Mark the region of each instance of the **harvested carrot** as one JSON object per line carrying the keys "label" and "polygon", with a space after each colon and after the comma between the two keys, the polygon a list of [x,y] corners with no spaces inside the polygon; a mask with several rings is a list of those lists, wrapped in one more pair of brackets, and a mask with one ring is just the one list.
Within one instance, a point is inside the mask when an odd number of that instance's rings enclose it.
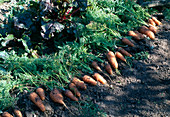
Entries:
{"label": "harvested carrot", "polygon": [[118,47],[118,51],[124,55],[127,56],[132,57],[132,55],[121,47]]}
{"label": "harvested carrot", "polygon": [[130,46],[134,47],[134,45],[131,41],[126,38],[122,38],[122,42]]}
{"label": "harvested carrot", "polygon": [[123,55],[119,52],[117,52],[119,51],[115,52],[115,56],[125,62],[126,62],[126,60]]}
{"label": "harvested carrot", "polygon": [[138,32],[139,31],[133,31],[141,38],[139,39],[144,39],[145,38],[143,34]]}
{"label": "harvested carrot", "polygon": [[149,19],[148,22],[150,24],[153,26],[156,26],[155,22],[151,19]]}
{"label": "harvested carrot", "polygon": [[128,31],[128,35],[133,37],[134,39],[139,40],[140,40],[140,36],[138,35],[133,31]]}
{"label": "harvested carrot", "polygon": [[66,89],[64,92],[65,95],[69,98],[74,101],[78,101],[78,100],[70,90]]}
{"label": "harvested carrot", "polygon": [[60,92],[58,89],[54,88],[50,93],[50,97],[52,101],[63,105],[67,108],[70,112],[71,113],[74,115],[69,109],[65,103],[64,103],[62,94]]}
{"label": "harvested carrot", "polygon": [[79,97],[81,96],[81,95],[77,88],[76,89],[76,85],[74,83],[70,83],[69,86],[70,90],[76,95]]}
{"label": "harvested carrot", "polygon": [[[98,70],[99,71],[103,73],[103,75],[107,76],[111,81],[112,81],[108,74],[104,73],[102,69],[101,71],[101,69],[98,65],[97,62],[93,61],[92,65],[93,64],[92,66]],[[99,80],[99,82],[100,82],[100,81]]]}
{"label": "harvested carrot", "polygon": [[151,39],[154,40],[155,38],[155,36],[153,32],[149,30],[146,26],[142,26],[139,28],[139,32],[146,35]]}
{"label": "harvested carrot", "polygon": [[53,101],[57,103],[65,105],[64,104],[66,103],[64,103],[62,94],[58,91],[60,90],[57,90],[56,88],[54,89],[50,92],[50,97],[52,100]]}
{"label": "harvested carrot", "polygon": [[108,60],[113,68],[118,69],[118,65],[115,55],[112,51],[109,51],[106,55]]}
{"label": "harvested carrot", "polygon": [[133,32],[135,31],[128,31],[128,35],[131,36],[135,36],[137,35]]}
{"label": "harvested carrot", "polygon": [[15,112],[16,117],[23,117],[23,116],[20,110],[14,109],[14,114]]}
{"label": "harvested carrot", "polygon": [[36,93],[40,96],[41,100],[45,100],[45,96],[44,89],[42,88],[37,88],[36,91]]}
{"label": "harvested carrot", "polygon": [[2,117],[13,117],[10,113],[6,112],[3,112]]}
{"label": "harvested carrot", "polygon": [[140,33],[137,31],[130,31],[129,30],[128,35],[133,37],[133,38],[137,40],[144,39],[144,35]]}
{"label": "harvested carrot", "polygon": [[85,90],[87,89],[87,87],[84,82],[75,77],[72,79],[72,83],[73,83],[78,87]]}
{"label": "harvested carrot", "polygon": [[83,81],[95,86],[96,84],[97,86],[97,83],[94,79],[87,75],[85,75],[82,77]]}
{"label": "harvested carrot", "polygon": [[108,63],[106,64],[105,65],[105,70],[111,75],[113,75],[113,71],[109,63]]}
{"label": "harvested carrot", "polygon": [[158,21],[156,17],[152,17],[152,19],[155,23],[157,25],[161,25],[162,24],[159,20]]}
{"label": "harvested carrot", "polygon": [[37,93],[33,92],[31,93],[30,93],[29,97],[32,102],[38,107],[39,107],[42,112],[46,111],[45,110],[45,107],[43,103],[42,102],[42,101],[38,95]]}
{"label": "harvested carrot", "polygon": [[155,34],[157,33],[157,27],[153,26],[150,26],[147,28]]}
{"label": "harvested carrot", "polygon": [[93,76],[93,78],[100,82],[102,84],[106,84],[108,82],[102,77],[104,76],[102,76],[98,73],[94,73]]}
{"label": "harvested carrot", "polygon": [[101,68],[99,67],[96,61],[93,61],[92,63],[92,67],[96,69],[97,70],[102,72]]}

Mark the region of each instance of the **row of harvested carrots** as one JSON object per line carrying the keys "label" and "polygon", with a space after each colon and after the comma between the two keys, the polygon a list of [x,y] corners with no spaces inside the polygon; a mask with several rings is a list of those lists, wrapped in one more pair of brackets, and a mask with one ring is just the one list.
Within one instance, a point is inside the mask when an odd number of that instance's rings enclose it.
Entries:
{"label": "row of harvested carrots", "polygon": [[[92,74],[93,78],[87,75],[84,75],[81,80],[76,77],[74,77],[68,87],[70,88],[62,91],[64,95],[68,97],[69,98],[74,101],[78,101],[78,98],[76,98],[81,96],[81,94],[78,89],[78,88],[81,89],[86,90],[87,88],[86,84],[84,82],[88,83],[95,86],[97,85],[97,81],[98,81],[102,84],[107,84],[107,82],[103,77],[103,76],[96,72],[97,73]],[[43,105],[43,100],[45,100],[45,94],[44,89],[40,88],[37,88],[35,92],[30,93],[29,98],[43,113],[46,110],[44,104]],[[60,90],[59,90],[55,88],[50,93],[50,97],[52,101],[63,105],[68,109],[68,108],[64,102],[63,100],[63,96]],[[116,69],[118,68],[118,66],[114,64],[115,60],[116,60],[115,56],[113,52],[109,51],[107,54],[107,57],[113,67]],[[111,68],[110,64],[106,64],[105,67],[106,71],[111,75],[113,74],[112,68]],[[100,67],[98,65],[96,61],[93,61],[92,63],[92,67],[99,71],[102,71]],[[17,117],[22,117],[22,115],[21,111],[15,109],[14,112]],[[6,112],[5,111],[2,115],[2,117],[13,117],[10,113]],[[115,54],[118,55],[118,52]]]}
{"label": "row of harvested carrots", "polygon": [[[69,89],[62,91],[64,95],[74,101],[78,101],[78,98],[76,98],[81,96],[81,95],[78,89],[79,88],[85,90],[88,88],[84,82],[88,83],[95,86],[96,85],[98,80],[101,84],[107,84],[107,82],[104,78],[103,76],[98,73],[94,73],[91,77],[87,75],[84,75],[81,80],[75,77],[73,78],[71,83],[69,85]],[[144,38],[143,33],[151,39],[154,40],[155,36],[154,34],[156,34],[157,30],[156,25],[160,25],[162,23],[159,21],[154,17],[153,17],[147,22],[149,23],[149,27],[144,26],[140,27],[138,31],[130,31],[129,30],[128,35],[133,37],[134,39],[139,40]],[[116,59],[117,58],[121,59],[122,61],[126,62],[126,60],[124,56],[123,55],[130,57],[132,57],[132,55],[121,47],[118,47],[116,52],[108,51],[106,54],[109,63],[105,64],[105,70],[110,74],[108,75],[112,75],[113,73],[112,66],[116,71],[118,68],[118,63]],[[45,94],[44,89],[40,88],[37,88],[35,92],[30,93],[29,97],[32,102],[43,112],[46,110],[44,105],[42,101],[45,100]],[[50,97],[52,101],[63,105],[68,109],[68,108],[64,102],[63,100],[63,96],[60,90],[59,90],[55,88],[50,93]],[[96,61],[93,61],[92,63],[92,67],[101,72],[103,72]],[[130,46],[134,47],[134,44],[129,40],[123,37],[122,42]],[[22,117],[22,114],[20,110],[14,109],[14,112],[17,117]],[[2,117],[13,117],[12,115],[7,112],[2,113]]]}
{"label": "row of harvested carrots", "polygon": [[[156,34],[158,29],[157,29],[156,25],[161,25],[161,22],[154,17],[153,17],[149,19],[148,22],[148,26],[142,26],[137,30],[139,31],[129,31],[128,34],[130,36],[132,36],[135,40],[139,40],[144,39],[144,35],[145,35],[151,39],[154,40],[155,38],[155,34]],[[123,43],[133,47],[135,46],[131,41],[125,38],[123,38],[122,41]]]}

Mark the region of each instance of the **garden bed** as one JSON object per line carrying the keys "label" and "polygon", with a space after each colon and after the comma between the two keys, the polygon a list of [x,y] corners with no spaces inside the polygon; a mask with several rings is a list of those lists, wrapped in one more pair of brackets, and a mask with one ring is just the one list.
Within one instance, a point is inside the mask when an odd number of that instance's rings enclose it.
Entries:
{"label": "garden bed", "polygon": [[[170,100],[169,90],[170,85],[169,72],[170,74],[169,57],[169,50],[170,44],[169,40],[170,32],[170,24],[163,20],[163,25],[161,26],[160,31],[157,35],[155,41],[145,40],[139,43],[137,47],[139,51],[137,52],[144,50],[149,53],[148,59],[142,60],[132,60],[132,68],[130,68],[122,62],[120,68],[122,75],[117,77],[117,75],[112,77],[113,81],[114,82],[110,82],[108,78],[105,77],[111,86],[113,88],[109,88],[100,84],[98,86],[94,86],[88,85],[88,89],[81,91],[82,96],[78,103],[70,101],[68,98],[65,98],[66,103],[71,111],[76,115],[71,115],[67,109],[61,105],[55,104],[50,100],[48,91],[46,92],[47,96],[44,102],[48,111],[44,113],[40,112],[37,108],[28,98],[27,91],[20,98],[17,104],[19,108],[24,110],[23,112],[27,117],[30,116],[59,117],[67,117],[78,116],[82,117],[93,116],[99,116],[96,111],[102,112],[101,114],[109,117],[116,116],[170,116],[169,108]],[[137,53],[131,49],[133,48],[128,48],[131,53]],[[95,110],[96,108],[101,110]],[[87,101],[88,103],[84,102]]]}
{"label": "garden bed", "polygon": [[[81,44],[69,42],[65,45],[59,47],[62,51],[57,51],[53,48],[47,51],[39,52],[40,56],[33,52],[33,54],[27,53],[30,58],[22,56],[21,58],[15,54],[11,57],[8,58],[9,62],[7,60],[3,63],[8,66],[7,68],[3,66],[1,75],[3,79],[9,79],[7,80],[1,80],[2,84],[8,81],[17,81],[5,86],[13,87],[10,91],[10,95],[14,98],[11,102],[10,99],[4,104],[13,103],[11,107],[3,108],[5,110],[13,114],[13,109],[16,108],[20,110],[24,116],[31,117],[31,116],[50,117],[71,117],[77,116],[82,117],[107,116],[111,117],[116,116],[170,116],[169,108],[170,100],[169,90],[170,82],[169,75],[170,69],[169,62],[169,47],[170,25],[167,20],[163,19],[162,15],[158,16],[158,18],[162,23],[156,36],[155,40],[150,40],[147,36],[145,39],[138,41],[129,39],[135,44],[135,47],[131,47],[125,46],[118,41],[118,44],[113,46],[113,50],[111,47],[113,43],[101,43],[94,37],[93,32],[88,44],[87,42],[82,47],[83,40],[84,38],[80,39]],[[85,74],[91,75],[92,71],[98,72],[97,71],[91,67],[89,59],[99,60],[98,64],[105,73],[105,74],[99,72],[107,81],[109,85],[103,85],[99,83],[95,86],[89,85],[87,82],[87,90],[80,90],[81,96],[78,102],[71,101],[68,97],[64,97],[64,101],[70,110],[67,109],[62,105],[53,102],[49,97],[50,91],[55,85],[61,89],[66,88],[71,79],[69,75],[77,75],[80,77],[85,71]],[[107,59],[105,54],[106,48],[102,48],[102,44],[115,52],[115,46],[120,45],[134,56],[132,58],[126,57],[128,62],[126,63],[118,59],[120,75],[116,74],[116,72],[111,76],[106,76],[106,72],[104,69],[104,63]],[[33,102],[28,98],[31,91],[35,91],[35,89],[40,86],[45,89],[46,98],[43,102],[46,108],[46,112],[41,112]],[[92,29],[89,32],[94,29],[93,25],[100,29],[100,28],[108,26],[100,23],[96,24],[96,22],[91,22],[85,26]],[[119,33],[110,31],[113,26],[104,30],[108,34],[112,34],[118,38],[120,37]],[[57,54],[53,56],[45,55],[53,52],[54,50]],[[65,63],[69,56],[73,56],[71,60]],[[6,74],[5,69],[11,70],[11,73]],[[125,26],[123,24],[119,25],[119,30],[122,31],[121,26]],[[99,38],[105,42],[102,38],[102,33],[100,33]],[[125,30],[127,32],[131,28],[127,26]],[[82,60],[82,64],[78,63],[77,59]],[[12,47],[9,46],[7,50],[10,52]],[[2,53],[1,58],[5,58],[4,53]],[[93,47],[94,50],[85,50]],[[70,67],[70,64],[79,67]],[[74,73],[77,69],[80,74]],[[23,41],[21,41],[25,47],[25,51],[27,51]],[[62,54],[65,55],[66,58],[62,58]],[[40,65],[40,67],[36,69],[36,65]],[[92,19],[97,21],[94,16]],[[137,25],[133,26],[136,30]],[[91,54],[97,55],[96,58]],[[17,42],[15,38],[13,42]],[[77,58],[76,52],[79,54]],[[55,73],[63,76],[55,75]],[[121,19],[124,16],[120,15]],[[128,23],[128,26],[133,24]],[[46,71],[42,70],[41,68],[45,69]],[[60,69],[59,73],[56,71]],[[58,80],[59,77],[62,81]],[[90,19],[93,16],[89,16]],[[72,39],[68,41],[74,41]],[[75,48],[72,48],[75,44]],[[13,48],[19,50],[19,48]],[[17,51],[18,53],[23,51]],[[86,67],[85,64],[89,64]],[[111,37],[108,36],[107,39]],[[2,10],[0,11],[7,12]],[[43,41],[43,43],[47,41]],[[72,52],[70,52],[71,48]]]}

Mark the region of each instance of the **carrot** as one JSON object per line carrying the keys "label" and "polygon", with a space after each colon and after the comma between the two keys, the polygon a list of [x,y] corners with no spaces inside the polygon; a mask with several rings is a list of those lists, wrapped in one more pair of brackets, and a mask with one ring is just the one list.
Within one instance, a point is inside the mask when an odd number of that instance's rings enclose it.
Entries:
{"label": "carrot", "polygon": [[64,92],[65,95],[69,98],[74,101],[78,101],[78,100],[70,90],[66,89]]}
{"label": "carrot", "polygon": [[147,28],[155,34],[157,33],[157,27],[153,26],[150,26]]}
{"label": "carrot", "polygon": [[143,34],[142,34],[137,31],[133,31],[141,38],[139,39],[144,39],[145,38]]}
{"label": "carrot", "polygon": [[54,88],[50,93],[50,97],[52,101],[63,105],[74,115],[69,109],[65,103],[64,103],[62,94],[60,92],[58,89]]}
{"label": "carrot", "polygon": [[[98,71],[102,72],[102,74],[106,76],[112,81],[109,75],[103,72],[103,70],[101,70],[101,69],[97,64],[97,62],[94,62],[92,63],[94,67],[97,67],[95,68],[99,70]],[[99,82],[100,82],[100,81],[99,80]]]}
{"label": "carrot", "polygon": [[31,93],[30,93],[29,97],[32,102],[38,107],[39,107],[42,112],[46,111],[45,110],[45,107],[43,103],[42,102],[42,101],[38,95],[36,94],[38,93],[33,92]]}
{"label": "carrot", "polygon": [[134,47],[134,45],[131,41],[126,38],[122,38],[122,42],[130,46]]}
{"label": "carrot", "polygon": [[111,75],[113,75],[113,71],[109,63],[108,63],[106,64],[105,65],[105,70]]}
{"label": "carrot", "polygon": [[131,36],[135,36],[137,35],[133,32],[135,31],[128,31],[128,35]]}
{"label": "carrot", "polygon": [[108,60],[112,66],[113,68],[118,69],[118,64],[115,56],[113,52],[111,51],[109,51],[106,55]]}
{"label": "carrot", "polygon": [[149,30],[146,26],[142,26],[139,28],[139,32],[146,35],[151,39],[154,40],[155,38],[155,36],[153,32]]}
{"label": "carrot", "polygon": [[118,47],[118,51],[124,55],[127,56],[132,57],[132,55],[121,47]]}
{"label": "carrot", "polygon": [[94,73],[93,76],[93,78],[100,82],[102,84],[106,84],[108,82],[102,77],[104,76],[102,76],[98,73]]}
{"label": "carrot", "polygon": [[50,97],[52,100],[53,101],[57,103],[65,105],[65,103],[64,103],[62,94],[58,91],[60,90],[57,90],[56,88],[54,89],[50,92]]}
{"label": "carrot", "polygon": [[13,117],[10,113],[6,112],[3,112],[2,117]]}
{"label": "carrot", "polygon": [[138,35],[133,31],[128,31],[128,35],[133,37],[134,39],[139,40],[140,40],[140,36]]}
{"label": "carrot", "polygon": [[126,62],[126,60],[123,55],[119,52],[117,52],[119,51],[115,52],[115,56],[125,62]]}
{"label": "carrot", "polygon": [[152,19],[155,23],[157,25],[161,25],[162,24],[159,20],[158,21],[156,17],[152,17]]}
{"label": "carrot", "polygon": [[84,82],[75,77],[72,79],[72,83],[73,83],[78,87],[85,90],[87,89],[87,87]]}
{"label": "carrot", "polygon": [[153,26],[156,26],[155,22],[151,19],[149,19],[148,22],[150,24]]}
{"label": "carrot", "polygon": [[70,90],[74,92],[74,94],[78,96],[79,98],[81,95],[77,88],[76,89],[76,85],[74,83],[70,83],[69,86]]}
{"label": "carrot", "polygon": [[14,114],[15,112],[16,117],[23,117],[23,116],[20,110],[14,109]]}
{"label": "carrot", "polygon": [[45,100],[45,96],[44,89],[42,88],[37,88],[36,91],[36,93],[40,96],[41,100]]}
{"label": "carrot", "polygon": [[94,79],[87,75],[85,75],[82,77],[83,81],[95,86],[96,84],[97,86],[97,83]]}
{"label": "carrot", "polygon": [[92,63],[92,67],[96,69],[97,70],[102,72],[101,68],[99,67],[96,61],[93,61]]}

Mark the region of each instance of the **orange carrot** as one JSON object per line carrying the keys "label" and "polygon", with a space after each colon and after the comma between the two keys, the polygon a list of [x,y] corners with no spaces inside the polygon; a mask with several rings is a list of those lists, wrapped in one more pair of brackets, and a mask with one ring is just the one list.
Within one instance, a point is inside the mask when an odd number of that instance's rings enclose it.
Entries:
{"label": "orange carrot", "polygon": [[122,42],[130,46],[134,47],[134,45],[131,41],[126,38],[122,38]]}
{"label": "orange carrot", "polygon": [[2,117],[13,117],[10,113],[6,112],[3,112]]}
{"label": "orange carrot", "polygon": [[111,75],[113,75],[113,71],[109,63],[108,63],[106,64],[105,65],[105,70]]}
{"label": "orange carrot", "polygon": [[152,26],[156,26],[155,22],[151,19],[148,20],[149,24],[151,24]]}
{"label": "orange carrot", "polygon": [[133,37],[134,39],[139,40],[140,40],[140,36],[138,35],[133,31],[128,31],[128,35]]}
{"label": "orange carrot", "polygon": [[85,75],[82,77],[83,81],[95,86],[96,84],[97,86],[97,83],[94,79],[87,75]]}
{"label": "orange carrot", "polygon": [[94,73],[93,76],[93,78],[100,82],[102,84],[106,84],[108,82],[102,77],[104,76],[102,76],[98,73]]}
{"label": "orange carrot", "polygon": [[65,103],[64,103],[62,94],[58,91],[60,90],[57,90],[56,88],[54,89],[50,92],[50,97],[52,100],[53,101],[57,103],[65,105]]}
{"label": "orange carrot", "polygon": [[[107,76],[111,81],[112,81],[108,74],[104,73],[102,69],[101,71],[101,69],[97,64],[97,62],[93,61],[93,63],[92,63],[94,67],[95,68],[99,71],[103,73],[103,75]],[[99,82],[100,82],[100,81],[99,80]]]}
{"label": "orange carrot", "polygon": [[23,117],[23,116],[20,110],[14,109],[14,114],[15,112],[16,117]]}
{"label": "orange carrot", "polygon": [[101,68],[99,67],[96,61],[93,61],[92,63],[92,67],[96,69],[97,70],[102,72]]}
{"label": "orange carrot", "polygon": [[36,91],[36,93],[40,96],[41,100],[45,100],[45,96],[44,89],[42,88],[37,88]]}
{"label": "orange carrot", "polygon": [[159,20],[158,21],[156,17],[152,17],[152,19],[155,23],[157,25],[161,25],[162,24]]}
{"label": "orange carrot", "polygon": [[115,52],[115,56],[125,62],[126,62],[126,60],[123,55],[119,52],[117,52],[119,51]]}
{"label": "orange carrot", "polygon": [[87,89],[87,87],[84,82],[75,77],[72,79],[72,83],[73,83],[78,87],[85,90]]}
{"label": "orange carrot", "polygon": [[42,101],[38,95],[36,94],[38,93],[33,92],[31,93],[30,93],[29,97],[32,102],[38,107],[39,107],[42,112],[46,111],[45,110],[45,107],[43,103],[42,102]]}
{"label": "orange carrot", "polygon": [[69,98],[74,101],[78,101],[78,100],[70,90],[66,89],[64,92],[65,95]]}
{"label": "orange carrot", "polygon": [[81,96],[81,95],[77,88],[76,89],[76,85],[74,83],[70,83],[69,86],[70,90],[74,92],[73,93],[79,97]]}
{"label": "orange carrot", "polygon": [[128,35],[131,36],[135,36],[137,35],[133,32],[135,31],[128,31]]}
{"label": "orange carrot", "polygon": [[146,26],[142,26],[139,28],[139,32],[146,35],[151,39],[154,40],[155,38],[155,36],[153,32],[149,30]]}
{"label": "orange carrot", "polygon": [[64,103],[62,94],[60,92],[58,89],[54,88],[50,93],[50,97],[52,101],[63,105],[74,115],[69,109],[65,103]]}
{"label": "orange carrot", "polygon": [[121,47],[118,47],[118,51],[122,53],[123,55],[127,56],[132,57],[132,55]]}
{"label": "orange carrot", "polygon": [[141,38],[139,39],[144,39],[145,38],[143,34],[142,34],[137,31],[133,31]]}
{"label": "orange carrot", "polygon": [[106,55],[108,60],[113,68],[118,69],[118,64],[115,56],[113,52],[111,51],[109,51]]}
{"label": "orange carrot", "polygon": [[155,34],[157,33],[157,27],[153,26],[150,26],[147,28]]}

